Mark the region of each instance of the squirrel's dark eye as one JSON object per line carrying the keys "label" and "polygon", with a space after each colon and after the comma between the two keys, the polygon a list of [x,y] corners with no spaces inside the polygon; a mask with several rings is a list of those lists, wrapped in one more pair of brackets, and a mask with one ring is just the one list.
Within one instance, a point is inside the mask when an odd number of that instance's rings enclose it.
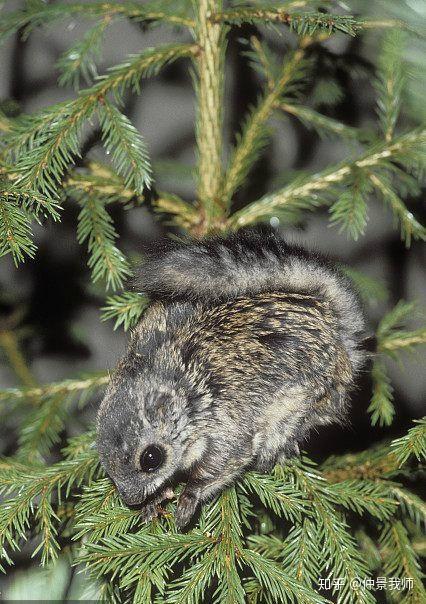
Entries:
{"label": "squirrel's dark eye", "polygon": [[140,464],[141,470],[148,473],[153,472],[159,468],[163,464],[165,456],[163,449],[155,445],[151,445],[144,450],[141,455],[140,460]]}

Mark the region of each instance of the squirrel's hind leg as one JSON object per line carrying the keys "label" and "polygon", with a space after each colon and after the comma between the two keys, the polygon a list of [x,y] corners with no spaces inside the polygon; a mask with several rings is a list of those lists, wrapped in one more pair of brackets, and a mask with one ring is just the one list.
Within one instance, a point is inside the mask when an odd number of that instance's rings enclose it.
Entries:
{"label": "squirrel's hind leg", "polygon": [[279,452],[277,459],[277,464],[284,465],[289,459],[301,456],[300,455],[300,450],[298,442],[296,440],[291,443],[292,444],[288,443],[286,447]]}
{"label": "squirrel's hind leg", "polygon": [[260,473],[267,474],[271,472],[274,467],[278,462],[279,451],[277,451],[272,454],[269,453],[268,455],[262,454],[257,456],[254,462],[253,467],[254,470]]}

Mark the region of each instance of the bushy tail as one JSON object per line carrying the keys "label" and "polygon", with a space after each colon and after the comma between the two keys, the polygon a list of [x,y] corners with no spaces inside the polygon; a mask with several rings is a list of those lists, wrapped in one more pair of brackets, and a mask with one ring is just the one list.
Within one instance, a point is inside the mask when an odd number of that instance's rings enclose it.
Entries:
{"label": "bushy tail", "polygon": [[135,284],[153,299],[190,300],[210,303],[263,292],[295,292],[319,296],[328,300],[344,333],[352,340],[359,340],[364,324],[361,306],[350,282],[330,261],[317,254],[285,242],[272,230],[260,227],[247,229],[222,237],[218,236],[199,240],[191,240],[186,243],[167,243],[155,251],[142,266]]}

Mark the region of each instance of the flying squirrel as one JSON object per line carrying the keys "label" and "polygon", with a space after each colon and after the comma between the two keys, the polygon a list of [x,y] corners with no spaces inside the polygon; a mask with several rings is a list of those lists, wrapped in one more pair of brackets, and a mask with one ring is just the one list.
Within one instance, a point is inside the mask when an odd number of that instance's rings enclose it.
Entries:
{"label": "flying squirrel", "polygon": [[173,496],[172,486],[181,475],[185,476],[186,484],[178,499],[175,520],[179,530],[189,523],[199,504],[212,498],[234,482],[249,468],[266,473],[279,463],[298,453],[298,446],[315,426],[344,421],[348,406],[348,393],[365,356],[360,346],[364,336],[364,322],[361,306],[350,282],[330,261],[283,240],[272,230],[253,228],[227,235],[162,245],[145,260],[135,284],[149,299],[149,305],[133,332],[127,351],[114,372],[97,416],[97,446],[102,464],[126,504],[141,506],[146,520],[156,516],[160,502]]}

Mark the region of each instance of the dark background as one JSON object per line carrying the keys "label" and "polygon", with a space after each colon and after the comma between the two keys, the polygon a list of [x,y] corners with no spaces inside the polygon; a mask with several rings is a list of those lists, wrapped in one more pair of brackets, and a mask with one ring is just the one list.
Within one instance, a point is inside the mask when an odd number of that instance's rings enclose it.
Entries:
{"label": "dark background", "polygon": [[[85,247],[76,242],[77,205],[68,201],[60,223],[36,227],[37,256],[16,269],[8,256],[0,261],[0,322],[17,310],[23,315],[19,325],[22,335],[21,344],[34,375],[41,382],[60,380],[88,371],[112,368],[124,349],[126,337],[121,330],[114,331],[111,322],[101,322],[99,308],[104,305],[105,293],[100,286],[91,286]],[[406,250],[389,212],[374,198],[369,201],[369,220],[365,235],[355,242],[328,225],[327,209],[306,215],[306,221],[297,228],[280,224],[280,231],[287,238],[318,249],[364,272],[388,287],[388,300],[366,305],[366,310],[372,332],[381,316],[399,300],[425,300],[425,246],[416,241]],[[160,76],[143,82],[141,96],[127,96],[126,111],[146,139],[157,174],[156,188],[175,192],[189,200],[195,197],[189,168],[175,173],[166,170],[165,161],[172,159],[191,167],[195,162],[194,129],[194,98],[187,62],[183,61],[164,70]],[[0,106],[9,113],[33,112],[54,102],[74,97],[75,92],[58,87],[55,64],[62,52],[84,33],[90,21],[68,20],[58,25],[36,30],[26,42],[14,37],[0,50]],[[316,68],[316,80],[304,90],[309,102],[314,103],[317,86],[322,81],[333,81],[342,92],[330,103],[317,106],[318,110],[349,125],[368,127],[375,121],[375,99],[372,84],[381,32],[374,31],[354,38],[338,35],[321,45]],[[394,387],[397,416],[391,429],[371,428],[367,413],[371,386],[367,367],[353,396],[351,425],[346,428],[328,428],[313,436],[306,449],[319,459],[328,454],[361,449],[386,436],[401,434],[413,417],[423,416],[426,375],[420,356],[405,356],[404,366],[389,365]],[[297,170],[313,171],[342,160],[354,148],[339,140],[323,140],[295,120],[277,115],[272,122],[274,133],[272,141],[251,175],[248,185],[237,195],[236,206],[240,206],[279,186]],[[268,40],[281,55],[293,37],[285,29],[280,37],[275,31],[247,27],[231,32],[227,53],[225,132],[226,140],[231,143],[243,116],[261,93],[261,82],[241,53],[240,36],[254,33]],[[185,38],[171,28],[149,28],[122,19],[107,30],[99,72],[148,46]],[[119,246],[137,263],[145,248],[166,235],[168,228],[160,224],[146,206],[127,211],[118,204],[110,207],[120,237]],[[410,34],[406,53],[410,74],[401,125],[407,128],[417,125],[426,114],[422,92],[426,77],[417,71],[424,61],[425,40]],[[352,2],[351,6],[380,17],[404,17],[420,28],[426,11],[424,3],[408,0],[396,2]],[[88,156],[106,160],[98,144],[97,132],[95,127],[86,133],[84,149]],[[17,384],[12,372],[0,357],[0,388]],[[421,199],[409,199],[406,204],[425,223],[425,207]],[[13,436],[3,435],[3,447],[11,448]],[[92,415],[96,408],[94,403],[87,412]],[[9,2],[11,9],[19,2]]]}

